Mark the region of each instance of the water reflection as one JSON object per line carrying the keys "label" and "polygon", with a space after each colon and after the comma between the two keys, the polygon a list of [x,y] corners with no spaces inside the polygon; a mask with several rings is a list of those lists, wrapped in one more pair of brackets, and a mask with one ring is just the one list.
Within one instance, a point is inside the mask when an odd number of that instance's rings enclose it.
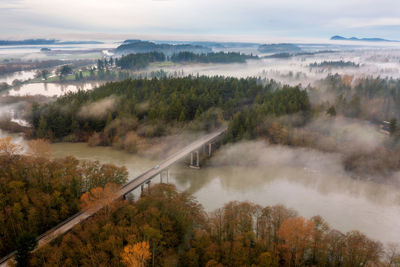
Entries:
{"label": "water reflection", "polygon": [[[211,211],[222,206],[229,201],[251,201],[263,206],[281,204],[298,211],[300,215],[308,217],[319,215],[323,216],[331,226],[344,232],[357,229],[366,234],[370,237],[385,242],[398,242],[400,238],[400,228],[397,224],[400,220],[400,195],[397,189],[386,185],[365,181],[352,179],[341,168],[336,155],[322,153],[310,150],[275,147],[257,142],[250,142],[220,149],[210,160],[207,167],[197,170],[190,169],[184,163],[176,164],[171,169],[169,182],[174,183],[180,191],[186,190],[194,195],[207,211]],[[92,160],[126,166],[129,172],[129,178],[132,179],[141,173],[157,164],[162,159],[155,159],[138,155],[134,155],[107,147],[91,147],[83,143],[59,143],[52,145],[54,157],[61,157],[72,155],[80,159]],[[138,197],[141,189],[137,189],[132,196]],[[151,181],[158,184],[159,176]],[[23,142],[21,137],[15,136],[19,142]]]}
{"label": "water reflection", "polygon": [[14,96],[36,95],[53,96],[59,96],[64,94],[68,92],[75,92],[79,90],[89,90],[102,84],[103,83],[98,82],[94,83],[90,83],[71,85],[73,84],[68,84],[46,83],[35,83],[25,84],[19,87],[9,90],[8,94]]}
{"label": "water reflection", "polygon": [[32,71],[23,71],[17,72],[7,75],[1,75],[0,78],[0,83],[2,83],[4,82],[10,85],[11,85],[13,81],[17,79],[23,81],[34,78],[36,71],[34,70],[30,70]]}

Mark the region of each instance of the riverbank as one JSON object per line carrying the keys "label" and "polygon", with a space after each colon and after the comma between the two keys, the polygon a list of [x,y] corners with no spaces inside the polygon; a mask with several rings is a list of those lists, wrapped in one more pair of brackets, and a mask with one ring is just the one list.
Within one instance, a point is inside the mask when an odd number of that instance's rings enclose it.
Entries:
{"label": "riverbank", "polygon": [[[338,155],[333,153],[324,153],[307,149],[294,149],[283,146],[272,146],[262,141],[257,141],[224,146],[218,150],[206,165],[199,170],[190,169],[184,164],[175,165],[171,168],[169,182],[175,184],[179,191],[186,191],[193,194],[204,207],[206,211],[211,211],[221,207],[229,201],[251,201],[262,206],[281,204],[298,211],[300,215],[309,218],[315,215],[321,215],[333,227],[343,232],[357,229],[371,237],[384,243],[397,242],[400,238],[400,231],[398,224],[400,217],[400,196],[396,187],[371,182],[352,179],[340,165]],[[132,154],[109,147],[91,147],[84,143],[56,143],[51,145],[54,157],[63,157],[72,155],[79,159],[98,160],[102,163],[112,163],[118,166],[126,166],[129,173],[129,179],[160,162],[163,157],[151,157],[140,154]],[[17,142],[23,142],[22,138],[17,135],[12,135]],[[139,196],[140,192],[134,192],[135,197]]]}

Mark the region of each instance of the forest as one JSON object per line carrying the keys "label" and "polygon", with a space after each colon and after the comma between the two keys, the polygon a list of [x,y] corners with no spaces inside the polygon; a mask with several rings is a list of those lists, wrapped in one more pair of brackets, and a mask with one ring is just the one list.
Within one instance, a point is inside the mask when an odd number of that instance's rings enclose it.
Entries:
{"label": "forest", "polygon": [[117,141],[123,141],[126,133],[130,132],[143,137],[152,137],[166,135],[174,127],[187,127],[191,129],[209,131],[219,127],[223,122],[251,114],[251,118],[241,120],[240,125],[234,124],[229,136],[230,140],[235,140],[245,135],[253,136],[257,122],[266,116],[278,116],[288,114],[309,112],[310,108],[307,92],[298,87],[281,86],[273,81],[251,78],[243,79],[219,77],[199,77],[190,76],[182,78],[139,79],[108,83],[91,91],[80,91],[76,93],[70,93],[57,99],[54,103],[42,105],[33,105],[32,114],[30,120],[33,128],[29,136],[49,139],[54,141],[61,140],[76,140],[87,141],[91,135],[98,134],[101,138],[100,144],[109,145]]}
{"label": "forest", "polygon": [[319,215],[309,219],[298,216],[297,212],[281,205],[264,207],[248,202],[231,202],[207,215],[200,204],[188,193],[178,193],[174,186],[169,184],[162,184],[151,187],[136,201],[128,200],[111,203],[109,213],[101,212],[75,228],[69,233],[40,249],[31,255],[30,266],[201,266],[214,267],[233,266],[341,266],[385,266],[389,264],[400,264],[400,253],[394,249],[384,253],[382,244],[370,239],[358,231],[343,233],[330,227]]}
{"label": "forest", "polygon": [[259,59],[258,56],[249,55],[233,52],[223,53],[225,52],[216,52],[218,53],[213,52],[205,54],[196,54],[192,52],[181,52],[177,54],[173,54],[170,58],[171,62],[176,62],[183,63],[181,62],[200,63],[243,63],[247,61],[245,60],[252,59]]}
{"label": "forest", "polygon": [[164,54],[159,52],[149,52],[147,53],[143,53],[131,54],[124,56],[123,56],[115,61],[116,65],[122,69],[138,70],[141,69],[148,67],[151,62],[160,62],[165,61],[166,58]]}
{"label": "forest", "polygon": [[0,258],[16,249],[18,239],[24,234],[28,234],[34,237],[38,236],[64,220],[78,212],[81,208],[80,198],[86,192],[99,187],[103,188],[109,183],[121,185],[127,181],[127,170],[123,167],[119,167],[109,164],[101,164],[95,161],[80,161],[73,157],[69,157],[58,159],[50,159],[50,146],[45,140],[33,140],[28,142],[28,151],[22,155],[23,147],[12,142],[10,137],[0,139],[0,226]]}
{"label": "forest", "polygon": [[172,54],[181,52],[185,51],[197,53],[207,53],[213,51],[209,48],[204,46],[199,45],[185,44],[179,44],[175,45],[162,43],[158,44],[153,42],[136,40],[126,40],[129,42],[125,42],[116,48],[115,51],[117,54],[140,53],[156,52],[163,53],[168,56],[171,56]]}

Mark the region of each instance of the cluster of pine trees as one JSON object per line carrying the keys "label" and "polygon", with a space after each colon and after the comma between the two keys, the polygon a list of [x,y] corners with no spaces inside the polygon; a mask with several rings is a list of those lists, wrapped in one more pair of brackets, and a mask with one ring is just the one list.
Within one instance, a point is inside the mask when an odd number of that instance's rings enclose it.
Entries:
{"label": "cluster of pine trees", "polygon": [[216,266],[332,266],[378,266],[389,263],[395,264],[400,262],[400,254],[394,251],[390,254],[389,262],[385,262],[384,252],[381,244],[368,238],[360,232],[352,231],[345,234],[333,229],[319,216],[308,219],[298,216],[296,212],[279,205],[262,207],[249,202],[232,202],[207,215],[199,204],[189,194],[177,192],[174,186],[164,184],[153,187],[135,202],[128,200],[114,203],[111,212],[99,214],[77,227],[64,236],[34,253],[30,261],[33,266],[183,266]]}
{"label": "cluster of pine trees", "polygon": [[[172,125],[199,125],[204,130],[211,130],[225,121],[231,121],[229,135],[229,140],[234,140],[245,135],[253,136],[259,120],[266,116],[277,116],[301,112],[307,113],[310,109],[307,92],[298,87],[285,86],[281,87],[273,81],[251,78],[243,79],[220,77],[197,77],[190,76],[182,78],[139,79],[108,83],[93,90],[70,93],[57,99],[54,103],[43,105],[33,105],[31,120],[33,128],[31,136],[56,140],[86,140],[94,133],[99,133],[102,137],[106,144],[111,144],[116,137],[120,138],[129,131],[133,131],[140,136],[150,137],[163,135],[168,133],[168,128]],[[106,106],[102,104],[110,102],[115,104]],[[94,108],[98,103],[99,109]]]}
{"label": "cluster of pine trees", "polygon": [[149,53],[145,53],[131,54],[127,55],[115,60],[116,66],[121,67],[121,69],[137,70],[142,69],[148,67],[149,64],[153,62],[160,62],[165,61],[166,58],[164,54],[159,52],[147,52]]}
{"label": "cluster of pine trees", "polygon": [[203,63],[244,63],[248,59],[259,59],[259,56],[248,55],[235,52],[227,52],[229,53],[221,52],[212,52],[204,54],[198,54],[191,52],[182,52],[172,55],[169,59],[173,62],[180,62]]}

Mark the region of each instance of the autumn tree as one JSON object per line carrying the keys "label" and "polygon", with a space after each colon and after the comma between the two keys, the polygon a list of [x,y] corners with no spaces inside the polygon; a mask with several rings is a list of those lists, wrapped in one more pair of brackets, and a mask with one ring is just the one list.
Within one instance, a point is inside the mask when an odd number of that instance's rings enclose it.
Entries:
{"label": "autumn tree", "polygon": [[122,257],[122,261],[126,266],[131,267],[142,267],[146,266],[146,262],[150,259],[151,255],[150,248],[149,244],[147,242],[143,241],[143,242],[136,243],[135,245],[128,245],[124,247],[124,251],[121,256]]}
{"label": "autumn tree", "polygon": [[382,245],[378,242],[373,241],[369,239],[363,234],[358,231],[351,231],[346,234],[345,242],[344,265],[347,266],[367,266],[367,264],[378,264],[383,252]]}
{"label": "autumn tree", "polygon": [[305,257],[307,252],[311,249],[312,245],[314,230],[314,223],[302,217],[293,217],[285,220],[278,231],[278,235],[282,242],[279,246],[283,258],[288,266],[301,266],[306,259]]}
{"label": "autumn tree", "polygon": [[20,145],[12,142],[12,141],[11,137],[8,136],[4,138],[0,138],[0,155],[2,154],[7,156],[11,156],[20,153],[23,149],[24,148]]}
{"label": "autumn tree", "polygon": [[[12,157],[7,155],[16,152],[15,148],[9,149],[12,144],[9,139],[4,143],[5,138],[2,142],[4,146],[0,158],[0,259],[17,248],[17,240],[22,232],[27,232],[36,237],[79,211],[80,198],[83,192],[110,182],[120,185],[127,181],[127,173],[125,169],[110,165],[80,161],[73,157],[51,159],[47,158],[38,158],[28,154],[19,154]],[[107,186],[105,192],[114,191]]]}
{"label": "autumn tree", "polygon": [[111,183],[107,183],[104,188],[100,187],[98,187],[94,188],[87,192],[82,195],[80,199],[81,201],[81,207],[84,209],[93,209],[100,208],[100,207],[104,209],[104,213],[107,217],[109,215],[112,202],[115,200],[115,194],[119,188],[118,185]]}
{"label": "autumn tree", "polygon": [[47,158],[51,156],[51,149],[50,145],[47,140],[41,139],[35,139],[37,140],[32,140],[28,141],[29,153],[34,156],[38,157],[42,157]]}

